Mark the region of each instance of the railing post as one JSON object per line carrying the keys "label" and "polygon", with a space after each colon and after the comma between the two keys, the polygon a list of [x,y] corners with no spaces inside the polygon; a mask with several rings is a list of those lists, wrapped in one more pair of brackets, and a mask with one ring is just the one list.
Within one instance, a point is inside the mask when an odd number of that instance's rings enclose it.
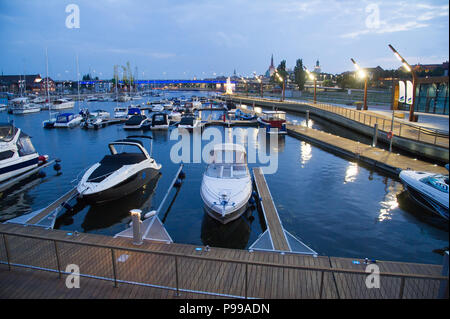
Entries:
{"label": "railing post", "polygon": [[420,137],[421,129],[419,126],[418,139],[418,141],[420,141]]}
{"label": "railing post", "polygon": [[383,125],[382,129],[384,132],[385,128],[385,118],[383,118]]}
{"label": "railing post", "polygon": [[403,123],[400,123],[399,132],[398,136],[401,136],[402,124]]}
{"label": "railing post", "polygon": [[55,251],[56,258],[58,271],[59,277],[60,280],[61,278],[61,270],[59,256],[58,252],[57,243],[55,240],[53,240]]}
{"label": "railing post", "polygon": [[8,265],[9,271],[11,271],[10,257],[8,248],[7,241],[5,234],[2,234],[6,253],[6,254]]}
{"label": "railing post", "polygon": [[323,288],[324,276],[324,271],[322,271],[321,274],[321,279],[320,288],[319,299],[322,299]]}
{"label": "railing post", "polygon": [[175,264],[176,280],[176,296],[180,296],[179,289],[179,285],[178,268],[178,259],[176,255],[175,257]]}
{"label": "railing post", "polygon": [[400,290],[399,295],[399,299],[403,299],[404,288],[405,284],[405,277],[401,277]]}
{"label": "railing post", "polygon": [[[444,281],[441,281],[439,289],[438,298],[443,299],[448,299],[449,288],[448,284],[449,284],[448,280]],[[449,252],[448,250],[444,252],[444,256],[442,272],[441,275],[443,276],[447,276],[448,278],[449,272]]]}
{"label": "railing post", "polygon": [[434,146],[435,144],[436,146],[437,138],[437,132],[435,132]]}
{"label": "railing post", "polygon": [[118,287],[117,284],[117,274],[116,267],[115,256],[114,249],[111,248],[112,265],[113,267],[114,284],[115,289],[116,288]]}
{"label": "railing post", "polygon": [[248,277],[247,279],[248,275],[248,265],[246,262],[245,267],[245,299],[248,299]]}

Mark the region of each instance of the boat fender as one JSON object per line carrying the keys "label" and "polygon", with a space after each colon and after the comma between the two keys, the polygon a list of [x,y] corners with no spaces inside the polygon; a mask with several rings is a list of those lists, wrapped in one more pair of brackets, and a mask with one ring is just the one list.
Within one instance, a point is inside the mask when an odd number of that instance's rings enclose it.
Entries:
{"label": "boat fender", "polygon": [[157,212],[155,211],[157,210],[153,210],[149,212],[144,215],[144,217],[145,219],[155,216]]}
{"label": "boat fender", "polygon": [[61,204],[62,207],[69,211],[73,211],[73,207],[67,203],[65,202]]}
{"label": "boat fender", "polygon": [[54,164],[53,169],[54,167],[54,170],[58,173],[56,174],[60,174],[61,166],[58,161]]}
{"label": "boat fender", "polygon": [[178,178],[174,184],[174,187],[180,187],[182,182],[180,178]]}
{"label": "boat fender", "polygon": [[179,176],[180,179],[184,179],[185,177],[185,173],[182,171],[180,171]]}
{"label": "boat fender", "polygon": [[249,202],[252,206],[253,205],[255,204],[255,200],[251,197],[250,197]]}

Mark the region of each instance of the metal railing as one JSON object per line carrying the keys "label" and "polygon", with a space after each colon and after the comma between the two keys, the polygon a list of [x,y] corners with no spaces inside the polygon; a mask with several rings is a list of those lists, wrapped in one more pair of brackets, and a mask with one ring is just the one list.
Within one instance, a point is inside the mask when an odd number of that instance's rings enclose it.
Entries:
{"label": "metal railing", "polygon": [[366,111],[352,109],[337,105],[310,101],[311,100],[299,101],[286,100],[282,101],[257,97],[233,96],[234,99],[244,100],[248,99],[253,101],[268,102],[280,105],[282,108],[282,104],[301,105],[306,105],[333,113],[362,124],[372,127],[377,123],[379,130],[383,131],[386,133],[392,131],[393,135],[421,142],[446,148],[449,147],[449,133],[438,129],[425,128],[419,125],[410,124],[394,120],[392,125],[392,120],[382,116],[371,114]]}
{"label": "metal railing", "polygon": [[[12,232],[0,231],[2,242],[0,246],[0,264],[7,264],[10,271],[13,266],[59,273],[59,279],[64,274],[72,274],[62,270],[63,260],[67,259],[67,263],[85,262],[87,271],[80,273],[80,277],[85,277],[113,282],[115,288],[120,283],[137,285],[172,290],[178,295],[182,292],[237,298],[258,298],[257,293],[252,297],[249,293],[249,279],[255,272],[249,273],[249,267],[260,268],[268,276],[268,269],[278,268],[284,271],[289,270],[313,272],[315,279],[320,274],[320,284],[313,289],[309,281],[309,287],[315,291],[314,298],[324,298],[324,280],[327,273],[330,285],[335,289],[335,297],[339,298],[344,297],[336,282],[336,277],[348,275],[353,276],[339,279],[347,281],[346,286],[353,285],[357,299],[361,289],[367,289],[366,294],[374,289],[368,289],[364,284],[368,273],[363,270],[337,269],[329,267],[304,266],[300,265],[284,265],[271,262],[235,260],[216,257],[189,255],[174,252],[160,251],[152,251],[138,248],[78,242],[66,239],[54,239],[36,235],[17,234]],[[386,280],[385,284],[393,286],[387,292],[390,298],[404,298],[405,284],[416,285],[416,290],[427,289],[423,294],[425,298],[443,297],[437,293],[444,287],[448,291],[448,276],[380,272],[380,278],[390,278],[395,281],[400,280],[399,286]],[[216,263],[215,268],[222,271],[226,268],[225,264],[236,266],[234,279],[241,280],[237,285],[242,285],[234,291],[244,291],[243,295],[234,293],[232,288],[229,292],[212,291],[215,289],[202,289],[201,280],[193,280],[190,288],[186,282],[182,288],[181,278],[184,274],[186,280],[189,275],[194,276],[190,269],[201,273],[200,278],[208,277],[215,278],[213,273],[206,271],[206,266],[196,266],[194,262]],[[120,257],[133,255],[138,261],[133,272],[129,264],[123,267],[118,266],[117,252],[127,252]],[[158,269],[164,273],[164,282],[160,283],[156,278],[153,282],[145,282],[149,279],[144,274],[158,274]],[[156,256],[162,258],[164,262],[158,268],[155,257],[149,260],[147,256]],[[190,259],[195,265],[186,264],[182,268],[179,263]],[[26,253],[31,254],[33,262],[26,262]],[[282,291],[272,298],[285,294],[287,288],[282,287]],[[32,241],[32,243],[21,243],[19,238]],[[16,247],[11,247],[12,239],[16,239]],[[421,285],[416,282],[428,281],[428,284]],[[82,249],[90,249],[89,253],[82,253]],[[51,256],[55,258],[52,266],[50,264]],[[36,255],[40,255],[41,261],[37,261]],[[237,266],[241,266],[241,272],[237,271]],[[234,285],[227,281],[223,281],[228,285]],[[290,285],[292,280],[285,284]],[[82,258],[77,261],[75,257]],[[2,259],[3,249],[5,253]],[[305,275],[313,277],[312,274]]]}

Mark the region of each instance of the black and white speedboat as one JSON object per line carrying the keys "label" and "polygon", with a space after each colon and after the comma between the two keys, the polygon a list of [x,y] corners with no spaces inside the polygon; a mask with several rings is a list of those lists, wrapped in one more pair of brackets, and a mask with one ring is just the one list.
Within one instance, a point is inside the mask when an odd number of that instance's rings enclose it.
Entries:
{"label": "black and white speedboat", "polygon": [[169,121],[168,114],[163,112],[157,112],[151,114],[151,124],[150,126],[151,130],[167,130],[169,127]]}
{"label": "black and white speedboat", "polygon": [[449,177],[450,176],[425,172],[408,170],[402,170],[399,175],[399,177],[403,184],[410,198],[417,202],[422,207],[428,211],[438,215],[448,220],[449,218]]}
{"label": "black and white speedboat", "polygon": [[188,130],[192,130],[195,128],[200,126],[201,125],[201,121],[192,113],[187,113],[182,116],[180,121],[178,125],[178,128],[183,128]]}
{"label": "black and white speedboat", "polygon": [[115,141],[109,144],[111,155],[107,155],[99,162],[90,167],[83,176],[77,187],[81,199],[91,203],[96,203],[114,200],[130,194],[148,183],[159,174],[160,166],[151,156],[144,147],[142,142],[136,138],[152,138],[148,136],[130,136],[125,139]]}
{"label": "black and white speedboat", "polygon": [[34,147],[29,136],[20,129],[9,123],[0,123],[0,183],[7,180],[20,175],[38,166],[42,162],[47,160],[48,156],[39,156]]}
{"label": "black and white speedboat", "polygon": [[149,129],[151,121],[144,115],[133,115],[126,121],[123,128],[126,130],[134,130]]}

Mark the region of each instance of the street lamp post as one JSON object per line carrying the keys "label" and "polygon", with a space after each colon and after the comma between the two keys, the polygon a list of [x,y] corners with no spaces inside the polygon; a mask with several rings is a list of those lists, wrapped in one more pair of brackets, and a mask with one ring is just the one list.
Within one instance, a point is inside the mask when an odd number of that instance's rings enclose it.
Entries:
{"label": "street lamp post", "polygon": [[368,109],[367,102],[367,87],[368,77],[365,71],[357,64],[353,58],[349,59],[351,60],[358,72],[358,75],[363,78],[364,78],[364,95],[363,110],[367,110]]}
{"label": "street lamp post", "polygon": [[262,80],[258,77],[255,76],[260,85],[260,93],[262,99],[263,97],[263,85]]}
{"label": "street lamp post", "polygon": [[308,76],[312,81],[313,79],[314,87],[314,104],[316,104],[316,76],[314,76],[305,66],[304,68],[306,72],[307,72]]}
{"label": "street lamp post", "polygon": [[279,80],[280,81],[282,82],[282,93],[280,101],[284,101],[285,95],[285,79],[283,79],[283,76],[282,78],[276,69],[275,72],[275,73]]}
{"label": "street lamp post", "polygon": [[412,98],[411,104],[409,112],[409,121],[414,121],[414,110],[415,104],[416,88],[417,76],[415,72],[409,63],[393,48],[391,44],[388,44],[389,48],[393,51],[395,56],[402,62],[404,68],[412,74],[412,85],[413,89]]}

